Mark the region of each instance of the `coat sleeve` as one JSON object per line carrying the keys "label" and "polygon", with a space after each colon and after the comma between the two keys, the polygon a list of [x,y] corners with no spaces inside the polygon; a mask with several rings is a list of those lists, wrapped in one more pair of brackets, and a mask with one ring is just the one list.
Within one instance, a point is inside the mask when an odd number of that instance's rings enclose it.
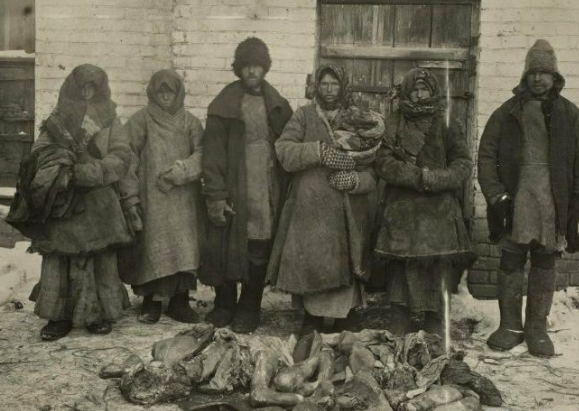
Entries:
{"label": "coat sleeve", "polygon": [[478,154],[478,178],[481,190],[488,202],[500,195],[507,192],[505,185],[501,182],[498,171],[499,155],[500,127],[499,111],[495,111],[488,121],[481,138]]}
{"label": "coat sleeve", "polygon": [[131,156],[128,138],[124,128],[117,119],[110,125],[110,131],[107,154],[101,159],[94,159],[87,163],[79,163],[74,165],[74,180],[76,185],[82,187],[103,187],[119,181],[124,177],[128,170]]}
{"label": "coat sleeve", "polygon": [[173,177],[176,185],[183,185],[200,179],[202,174],[202,142],[204,130],[200,121],[195,117],[191,116],[189,128],[189,135],[191,150],[192,154],[187,159],[177,161],[173,170]]}
{"label": "coat sleeve", "polygon": [[376,164],[376,171],[379,177],[387,183],[392,185],[419,190],[421,189],[421,170],[417,166],[398,159],[391,148],[387,145],[383,144],[377,153]]}
{"label": "coat sleeve", "polygon": [[125,129],[129,139],[131,151],[130,152],[130,163],[128,171],[124,178],[119,183],[119,187],[122,205],[124,209],[128,209],[134,205],[140,203],[139,173],[141,153],[146,143],[147,135],[146,121],[143,112],[138,112],[129,119],[125,125]]}
{"label": "coat sleeve", "polygon": [[203,134],[202,142],[204,153],[202,157],[202,168],[204,179],[203,193],[209,201],[214,201],[227,199],[229,195],[226,184],[228,148],[227,143],[227,129],[224,123],[225,120],[217,116],[209,115],[206,124],[206,128]]}
{"label": "coat sleeve", "polygon": [[306,118],[303,110],[297,110],[293,115],[286,125],[280,137],[275,144],[275,150],[281,165],[287,172],[296,172],[317,166],[321,164],[320,155],[320,144],[318,141],[312,142],[304,142],[306,127]]}
{"label": "coat sleeve", "polygon": [[457,123],[445,130],[446,149],[447,167],[444,169],[433,170],[431,173],[431,179],[428,183],[427,190],[433,192],[454,191],[462,188],[472,171],[473,165],[466,142],[465,136],[458,124]]}
{"label": "coat sleeve", "polygon": [[368,166],[370,167],[366,167],[362,170],[357,171],[359,180],[357,186],[348,193],[352,194],[366,194],[370,192],[375,190],[377,186],[377,178],[376,173],[372,166]]}

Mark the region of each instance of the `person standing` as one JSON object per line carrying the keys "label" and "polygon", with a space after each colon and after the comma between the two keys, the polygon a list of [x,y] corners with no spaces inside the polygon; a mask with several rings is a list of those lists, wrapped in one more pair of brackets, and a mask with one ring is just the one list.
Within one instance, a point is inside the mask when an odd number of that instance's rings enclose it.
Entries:
{"label": "person standing", "polygon": [[377,203],[376,180],[373,163],[383,130],[383,121],[379,115],[373,117],[379,132],[373,146],[354,152],[343,149],[338,142],[354,148],[340,137],[351,136],[356,142],[360,136],[341,133],[341,127],[351,111],[353,105],[346,71],[341,67],[327,65],[319,68],[316,74],[314,102],[297,110],[276,143],[276,152],[285,170],[291,173],[291,187],[283,210],[268,272],[268,281],[279,290],[292,294],[294,305],[304,309],[304,319],[299,335],[305,335],[322,327],[324,317],[335,319],[334,328],[342,330],[351,326],[353,309],[365,304],[362,279],[367,278],[368,263],[371,251],[370,238]]}
{"label": "person standing", "polygon": [[203,223],[201,201],[202,149],[201,145],[203,130],[201,122],[184,108],[185,86],[181,77],[174,70],[160,70],[153,75],[147,89],[149,104],[131,117],[126,125],[133,155],[129,173],[120,185],[124,208],[132,229],[136,233],[137,243],[135,247],[119,253],[122,280],[131,285],[135,294],[144,297],[142,309],[139,320],[145,323],[156,323],[160,318],[163,300],[169,299],[166,314],[175,321],[190,323],[198,321],[198,316],[189,304],[189,290],[196,288],[196,274],[200,264],[200,244],[203,234]]}
{"label": "person standing", "polygon": [[450,283],[458,269],[462,271],[474,261],[468,234],[464,222],[458,196],[469,177],[473,166],[464,135],[457,123],[446,124],[440,88],[436,76],[427,70],[418,68],[409,71],[402,82],[399,107],[386,121],[386,132],[376,160],[376,167],[379,177],[387,182],[382,223],[375,247],[376,254],[387,261],[387,296],[391,306],[391,331],[396,334],[403,335],[411,331],[411,313],[424,317],[424,331],[444,336],[444,320],[443,299],[452,287]]}
{"label": "person standing", "polygon": [[[499,305],[501,317],[500,327],[487,339],[487,345],[496,350],[509,350],[526,340],[531,355],[546,357],[554,355],[554,346],[547,333],[547,317],[551,307],[556,281],[555,261],[562,251],[577,252],[579,248],[577,225],[579,218],[579,148],[579,108],[560,94],[566,82],[558,70],[555,51],[546,40],[540,39],[528,51],[521,80],[512,97],[493,113],[486,125],[480,141],[478,163],[478,180],[488,205],[487,214],[491,240],[498,243],[501,249],[500,269],[497,284]],[[522,320],[522,305],[524,268],[529,252],[531,263],[528,279],[525,325]]]}
{"label": "person standing", "polygon": [[[254,331],[259,326],[265,275],[281,206],[285,197],[286,177],[275,155],[273,146],[292,114],[292,110],[287,100],[264,79],[272,64],[267,45],[258,38],[250,37],[240,43],[235,50],[233,70],[239,79],[226,86],[209,105],[205,132],[203,138],[204,154],[203,158],[204,190],[210,222],[207,235],[207,241],[203,249],[203,263],[199,278],[202,283],[215,287],[214,307],[205,318],[219,328],[230,324],[234,332],[245,333]],[[237,282],[242,283],[239,301],[237,294]]]}
{"label": "person standing", "polygon": [[117,248],[129,245],[133,239],[123,213],[117,185],[127,172],[130,161],[130,151],[128,139],[116,114],[116,104],[112,101],[106,72],[97,66],[86,64],[75,67],[65,80],[60,90],[57,106],[40,128],[40,135],[34,143],[30,159],[24,163],[19,176],[18,191],[6,221],[32,239],[32,249],[42,255],[41,277],[30,298],[35,303],[35,314],[49,322],[39,331],[41,339],[51,341],[64,337],[75,327],[86,327],[92,334],[109,334],[113,324],[129,305],[127,292],[119,277],[117,262]]}

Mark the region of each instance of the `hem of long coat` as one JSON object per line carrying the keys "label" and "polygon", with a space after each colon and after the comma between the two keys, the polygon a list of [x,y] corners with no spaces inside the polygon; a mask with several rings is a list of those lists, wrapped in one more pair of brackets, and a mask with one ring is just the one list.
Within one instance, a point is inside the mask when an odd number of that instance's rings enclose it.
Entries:
{"label": "hem of long coat", "polygon": [[434,262],[443,261],[449,261],[452,265],[467,268],[473,265],[477,258],[476,254],[471,251],[466,250],[464,251],[455,251],[444,253],[425,255],[404,255],[396,254],[376,249],[374,251],[376,256],[383,260],[389,261],[411,261],[420,264],[424,264],[426,265]]}
{"label": "hem of long coat", "polygon": [[299,295],[303,296],[308,295],[316,295],[325,293],[330,291],[334,291],[339,289],[343,287],[348,287],[353,285],[353,282],[346,282],[348,283],[343,283],[336,286],[326,287],[322,289],[317,289],[313,291],[293,290],[281,287],[277,285],[269,284],[265,284],[270,286],[271,289],[275,291],[293,295]]}

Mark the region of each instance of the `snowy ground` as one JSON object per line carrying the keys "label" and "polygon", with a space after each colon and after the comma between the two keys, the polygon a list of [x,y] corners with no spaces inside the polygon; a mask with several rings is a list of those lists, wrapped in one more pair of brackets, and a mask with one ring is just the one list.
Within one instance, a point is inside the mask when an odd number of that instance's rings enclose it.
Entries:
{"label": "snowy ground", "polygon": [[[144,408],[126,403],[120,395],[114,381],[100,380],[97,374],[101,367],[115,357],[131,350],[146,359],[154,341],[172,336],[188,327],[163,317],[156,326],[148,326],[135,321],[140,302],[135,298],[133,306],[108,336],[91,336],[84,330],[74,330],[68,337],[53,343],[41,342],[37,333],[44,323],[33,314],[33,304],[26,299],[39,275],[40,258],[26,252],[28,244],[20,243],[13,249],[0,249],[0,410],[61,411],[81,410],[136,411]],[[549,360],[538,359],[528,355],[526,346],[522,345],[507,353],[496,353],[485,347],[484,340],[498,325],[498,308],[495,301],[480,301],[473,299],[462,286],[460,294],[453,297],[452,317],[454,321],[467,319],[479,321],[474,333],[466,337],[455,331],[455,347],[466,351],[469,364],[477,371],[493,380],[502,392],[506,402],[505,407],[491,410],[532,411],[579,411],[579,295],[576,289],[558,293],[552,311],[550,329],[559,356]],[[292,309],[288,297],[267,290],[264,302],[263,324],[258,333],[288,336],[299,326],[300,315]],[[384,327],[388,321],[388,312],[380,302],[380,295],[372,295],[370,307],[364,314],[362,325],[368,327]],[[211,308],[212,292],[208,288],[201,287],[194,295],[198,309],[202,314]],[[156,411],[175,411],[181,408],[176,405],[164,405],[151,408]],[[14,301],[23,302],[23,309],[18,309]]]}

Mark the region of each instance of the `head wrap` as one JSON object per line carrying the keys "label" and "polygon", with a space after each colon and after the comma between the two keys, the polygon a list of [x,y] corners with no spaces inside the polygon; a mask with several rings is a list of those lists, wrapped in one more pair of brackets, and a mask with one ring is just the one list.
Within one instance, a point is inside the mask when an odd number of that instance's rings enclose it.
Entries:
{"label": "head wrap", "polygon": [[[172,115],[174,115],[184,108],[185,90],[183,81],[180,75],[173,70],[165,69],[156,72],[152,77],[147,88],[147,93],[149,100],[149,105],[153,105],[158,107]],[[173,102],[172,106],[168,108],[164,108],[159,97],[158,92],[164,84],[165,86],[176,94],[175,100]]]}
{"label": "head wrap", "polygon": [[[318,68],[315,78],[315,95],[316,103],[324,110],[328,110],[345,109],[349,107],[353,104],[351,91],[348,76],[345,69],[340,66],[333,65],[327,64],[329,65],[324,65]],[[324,101],[320,94],[320,85],[322,78],[327,74],[329,74],[336,78],[340,84],[340,93],[338,99],[332,103],[328,103]]]}
{"label": "head wrap", "polygon": [[270,70],[272,62],[267,45],[260,39],[255,37],[254,37],[249,37],[240,43],[235,50],[234,61],[232,65],[234,73],[237,77],[241,77],[241,72],[242,68],[251,65],[257,65],[263,67],[266,73]]}
{"label": "head wrap", "polygon": [[[409,71],[406,75],[401,85],[401,98],[399,104],[400,110],[405,117],[412,118],[432,115],[442,110],[441,97],[441,93],[436,76],[426,69],[420,68],[416,68]],[[419,83],[425,84],[432,94],[429,98],[416,102],[411,101],[411,93]]]}

